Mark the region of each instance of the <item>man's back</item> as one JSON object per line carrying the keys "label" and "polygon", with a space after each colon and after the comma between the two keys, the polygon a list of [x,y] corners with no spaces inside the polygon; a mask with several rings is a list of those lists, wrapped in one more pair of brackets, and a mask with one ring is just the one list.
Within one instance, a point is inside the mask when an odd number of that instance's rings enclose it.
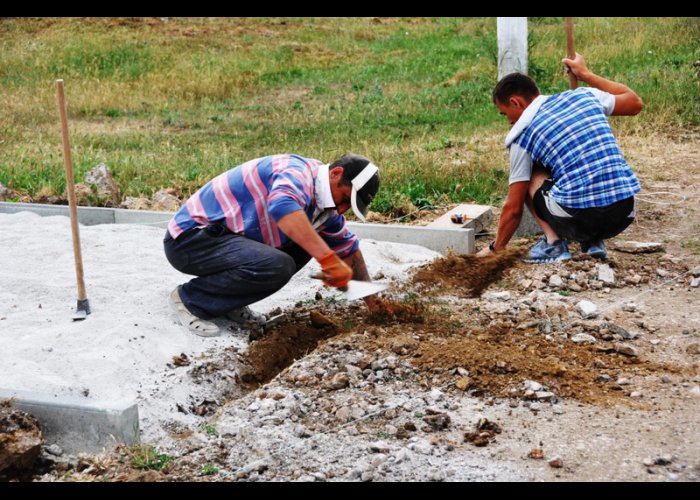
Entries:
{"label": "man's back", "polygon": [[573,208],[584,208],[607,205],[634,195],[640,188],[638,181],[626,163],[611,130],[601,102],[588,88],[579,89],[549,96],[522,134],[514,141],[526,150],[535,161],[551,171],[555,185],[551,191],[553,198],[562,205]]}

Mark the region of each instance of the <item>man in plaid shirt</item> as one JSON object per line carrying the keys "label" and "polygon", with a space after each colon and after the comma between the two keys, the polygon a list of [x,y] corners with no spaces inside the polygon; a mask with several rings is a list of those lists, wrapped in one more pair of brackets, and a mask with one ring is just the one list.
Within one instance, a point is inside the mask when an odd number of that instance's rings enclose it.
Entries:
{"label": "man in plaid shirt", "polygon": [[[273,155],[252,160],[229,170],[214,178],[188,199],[170,221],[164,240],[165,256],[177,270],[197,277],[171,291],[170,301],[183,325],[199,336],[219,335],[219,327],[210,320],[221,316],[238,323],[265,323],[265,318],[255,314],[247,306],[272,294],[281,288],[313,257],[320,263],[325,285],[340,288],[345,287],[351,279],[370,281],[357,237],[347,229],[344,213],[351,208],[356,216],[364,222],[368,207],[379,187],[379,170],[370,160],[362,156],[349,153],[329,165],[317,160],[290,154]],[[368,296],[364,301],[371,307],[377,296]]]}
{"label": "man in plaid shirt", "polygon": [[635,219],[635,194],[641,189],[638,180],[625,161],[610,128],[607,115],[637,115],[644,106],[639,96],[627,86],[597,76],[588,69],[581,55],[577,54],[575,59],[562,59],[567,69],[588,86],[549,96],[541,95],[535,82],[525,74],[513,73],[500,80],[493,92],[494,104],[513,126],[505,141],[510,157],[509,191],[501,215],[496,239],[476,255],[483,256],[489,255],[505,247],[520,223],[525,202],[545,234],[532,248],[526,260],[530,262],[550,262],[571,259],[566,240],[580,241],[582,250],[595,258],[606,259],[607,255],[603,240],[619,234]]}

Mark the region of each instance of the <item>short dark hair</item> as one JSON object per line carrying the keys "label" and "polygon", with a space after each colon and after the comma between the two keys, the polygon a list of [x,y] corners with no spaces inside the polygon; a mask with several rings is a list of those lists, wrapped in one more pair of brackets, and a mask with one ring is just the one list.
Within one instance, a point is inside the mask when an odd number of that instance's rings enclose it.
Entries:
{"label": "short dark hair", "polygon": [[335,161],[329,166],[329,170],[339,166],[343,168],[343,174],[340,182],[343,185],[350,185],[352,180],[364,169],[366,165],[370,163],[369,159],[363,156],[352,153],[347,153]]}
{"label": "short dark hair", "polygon": [[515,95],[521,96],[529,102],[540,94],[539,88],[532,78],[524,74],[515,72],[507,75],[500,80],[494,88],[492,97],[494,103],[507,104],[509,98]]}
{"label": "short dark hair", "polygon": [[[330,165],[329,170],[338,167],[343,168],[343,173],[339,184],[344,185],[352,185],[351,200],[353,211],[364,223],[368,210],[368,206],[376,195],[380,184],[380,179],[378,167],[372,163],[369,159],[363,156],[351,153],[347,153]],[[353,184],[357,177],[357,182],[357,186]]]}

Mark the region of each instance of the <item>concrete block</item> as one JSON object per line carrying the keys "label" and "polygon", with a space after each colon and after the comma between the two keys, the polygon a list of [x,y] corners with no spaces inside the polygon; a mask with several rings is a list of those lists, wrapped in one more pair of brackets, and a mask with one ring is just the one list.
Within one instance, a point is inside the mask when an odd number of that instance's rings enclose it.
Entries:
{"label": "concrete block", "polygon": [[409,244],[419,245],[444,254],[451,248],[455,252],[461,254],[474,253],[474,230],[457,228],[453,229],[445,229],[403,225],[362,223],[348,222],[348,228],[362,240],[363,238]]}
{"label": "concrete block", "polygon": [[[427,225],[426,227],[442,229],[467,228],[480,232],[488,228],[493,219],[493,212],[490,206],[470,204],[461,204],[447,212]],[[467,218],[460,224],[452,222],[451,218],[453,214],[464,214]]]}
{"label": "concrete block", "polygon": [[[450,248],[458,254],[474,253],[474,230],[458,228],[437,228],[402,225],[391,225],[348,222],[349,229],[361,239],[363,238],[419,245],[444,254]],[[78,207],[78,216],[81,224],[88,225],[111,223],[130,224],[139,224],[165,228],[174,213],[167,212],[88,207]],[[16,213],[22,211],[31,211],[42,216],[57,215],[70,216],[68,206],[15,203],[0,202],[0,213]]]}
{"label": "concrete block", "polygon": [[[0,202],[0,213],[17,213],[23,211],[29,211],[37,214],[41,216],[54,216],[58,215],[63,216],[70,217],[69,207],[65,205],[52,205],[25,203]],[[114,223],[114,209],[109,208],[89,207],[78,207],[78,219],[79,223],[87,226],[92,225]]]}
{"label": "concrete block", "polygon": [[139,441],[139,421],[137,405],[133,402],[102,402],[72,397],[60,396],[23,391],[0,389],[0,399],[13,399],[13,405],[18,409],[33,415],[40,422],[46,445],[57,444],[66,452],[74,455],[82,452],[97,453],[113,448],[117,443],[131,445]]}
{"label": "concrete block", "polygon": [[541,228],[530,211],[527,206],[525,206],[520,224],[516,230],[513,237],[527,237],[540,234],[543,232]]}

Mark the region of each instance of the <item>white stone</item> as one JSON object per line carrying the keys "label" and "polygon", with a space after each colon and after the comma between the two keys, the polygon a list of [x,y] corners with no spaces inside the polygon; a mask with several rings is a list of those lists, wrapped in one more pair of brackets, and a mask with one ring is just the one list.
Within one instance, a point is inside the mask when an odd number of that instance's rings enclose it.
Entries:
{"label": "white stone", "polygon": [[587,300],[581,300],[575,305],[578,311],[583,318],[594,316],[596,315],[598,310],[597,306],[593,303]]}
{"label": "white stone", "polygon": [[597,279],[607,284],[614,284],[615,280],[615,276],[614,272],[608,264],[599,264],[597,274]]}
{"label": "white stone", "polygon": [[579,333],[577,334],[576,334],[571,337],[571,341],[577,344],[588,343],[594,343],[596,342],[596,338],[588,334],[583,333]]}

